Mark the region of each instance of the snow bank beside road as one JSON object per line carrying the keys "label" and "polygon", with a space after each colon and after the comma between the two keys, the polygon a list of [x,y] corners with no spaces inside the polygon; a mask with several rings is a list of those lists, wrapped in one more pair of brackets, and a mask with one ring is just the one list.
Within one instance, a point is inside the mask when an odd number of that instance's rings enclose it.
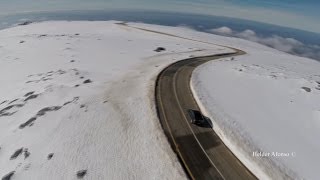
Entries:
{"label": "snow bank beside road", "polygon": [[293,178],[318,179],[318,169],[320,145],[318,138],[320,134],[320,104],[320,63],[316,61],[285,54],[271,49],[254,47],[252,42],[251,47],[243,45],[247,55],[236,57],[234,61],[229,58],[207,63],[196,69],[192,78],[192,87],[202,107],[213,120],[215,130],[236,155],[252,170],[258,175],[257,168],[253,164],[258,164],[263,171],[273,179],[285,179],[289,177]]}
{"label": "snow bank beside road", "polygon": [[[154,103],[154,85],[156,76],[164,67],[173,62],[190,56],[209,55],[217,53],[230,52],[228,49],[202,43],[134,29],[118,25],[112,22],[48,22],[38,23],[7,29],[0,31],[0,94],[0,177],[14,171],[13,179],[75,179],[82,174],[88,179],[181,179],[187,178],[180,165],[166,140],[157,118]],[[163,47],[167,50],[159,53],[154,51],[158,47]]]}

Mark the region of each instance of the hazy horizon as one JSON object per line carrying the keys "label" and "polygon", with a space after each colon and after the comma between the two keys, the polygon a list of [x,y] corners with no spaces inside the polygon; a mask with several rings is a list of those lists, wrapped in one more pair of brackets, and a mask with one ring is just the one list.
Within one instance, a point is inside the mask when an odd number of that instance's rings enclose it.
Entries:
{"label": "hazy horizon", "polygon": [[16,0],[8,1],[0,0],[0,15],[4,16],[5,15],[27,12],[38,12],[42,11],[47,12],[63,10],[140,10],[144,9],[153,10],[178,12],[220,16],[231,17],[250,20],[293,28],[320,33],[320,25],[317,19],[320,15],[318,8],[320,6],[320,2],[315,0],[297,1],[299,0],[286,0],[282,1],[272,0],[268,1],[256,0],[231,0],[227,1],[223,0],[200,0],[196,1],[192,0],[165,0],[160,2],[153,0],[110,0],[106,1],[102,0],[93,0],[89,2],[84,0],[70,0],[66,2],[62,0],[57,0],[53,1],[45,0],[41,1],[37,0],[26,0],[22,2]]}

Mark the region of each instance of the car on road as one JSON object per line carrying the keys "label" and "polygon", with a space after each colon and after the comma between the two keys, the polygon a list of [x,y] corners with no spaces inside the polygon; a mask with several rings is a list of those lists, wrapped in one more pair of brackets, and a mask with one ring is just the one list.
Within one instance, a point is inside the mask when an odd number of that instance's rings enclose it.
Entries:
{"label": "car on road", "polygon": [[212,128],[213,126],[211,120],[203,115],[200,111],[191,109],[189,109],[187,110],[191,120],[190,121],[191,123],[201,127]]}
{"label": "car on road", "polygon": [[191,119],[190,123],[191,122],[193,124],[201,124],[205,123],[206,119],[205,121],[205,118],[200,111],[191,109],[188,109],[188,113]]}

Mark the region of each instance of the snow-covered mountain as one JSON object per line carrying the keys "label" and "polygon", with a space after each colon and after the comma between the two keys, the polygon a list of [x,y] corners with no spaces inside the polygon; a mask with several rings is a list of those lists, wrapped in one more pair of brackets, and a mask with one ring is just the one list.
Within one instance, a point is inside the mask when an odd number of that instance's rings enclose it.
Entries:
{"label": "snow-covered mountain", "polygon": [[[0,31],[0,133],[0,177],[10,176],[12,171],[12,179],[77,179],[77,176],[83,176],[87,179],[185,179],[186,175],[166,139],[156,114],[154,99],[154,88],[156,76],[161,70],[172,62],[192,56],[206,55],[231,51],[229,49],[134,29],[120,25],[113,21],[107,22],[51,22],[35,23],[24,26],[20,26]],[[162,46],[167,50],[160,52],[153,51]]]}
{"label": "snow-covered mountain", "polygon": [[[320,106],[320,82],[319,63],[309,59],[292,56],[258,44],[240,39],[218,36],[180,27],[170,27],[129,22],[130,28],[115,21],[101,22],[55,22],[51,21],[0,30],[0,177],[12,175],[12,179],[76,179],[80,177],[91,179],[186,179],[186,176],[164,135],[158,120],[154,100],[154,89],[156,77],[161,70],[173,62],[193,56],[201,56],[233,51],[225,46],[233,47],[246,51],[247,55],[219,60],[204,64],[195,71],[191,84],[198,101],[206,115],[213,120],[214,128],[225,143],[246,166],[261,179],[297,177],[309,179],[316,179],[320,145],[317,140],[319,136]],[[280,156],[271,156],[261,157],[262,153],[285,153]],[[131,27],[138,27],[163,32],[162,34],[140,30]],[[166,50],[160,52],[154,51],[161,46]],[[185,38],[169,36],[165,33],[177,35]]]}

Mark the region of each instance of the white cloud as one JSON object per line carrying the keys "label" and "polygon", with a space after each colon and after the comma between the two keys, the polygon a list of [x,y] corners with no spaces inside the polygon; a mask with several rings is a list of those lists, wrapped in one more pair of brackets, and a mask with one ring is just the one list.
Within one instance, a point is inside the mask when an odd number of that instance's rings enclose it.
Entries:
{"label": "white cloud", "polygon": [[186,28],[185,29],[195,30],[192,26],[185,24],[180,24],[176,27]]}
{"label": "white cloud", "polygon": [[[297,43],[287,39],[279,36],[273,35],[273,36],[265,38],[260,38],[256,37],[258,43],[264,44],[279,50],[290,53],[293,53],[294,48],[297,46]],[[296,41],[298,40],[293,40]]]}
{"label": "white cloud", "polygon": [[29,21],[31,19],[25,18],[21,18],[23,19],[20,19],[17,21],[22,22]]}
{"label": "white cloud", "polygon": [[288,53],[320,60],[320,46],[316,45],[308,45],[301,42],[293,38],[287,38],[276,35],[273,35],[268,37],[264,37],[257,35],[255,31],[248,29],[241,32],[237,32],[228,27],[220,27],[220,28],[208,30],[210,32],[221,35],[230,36],[236,37],[252,41],[260,43],[268,46]]}
{"label": "white cloud", "polygon": [[232,29],[228,27],[224,27],[226,26],[222,27],[210,30],[211,32],[219,34],[228,35],[232,35],[233,33]]}
{"label": "white cloud", "polygon": [[256,33],[253,31],[249,29],[246,30],[237,34],[237,36],[247,39],[251,39],[255,40],[256,38]]}

